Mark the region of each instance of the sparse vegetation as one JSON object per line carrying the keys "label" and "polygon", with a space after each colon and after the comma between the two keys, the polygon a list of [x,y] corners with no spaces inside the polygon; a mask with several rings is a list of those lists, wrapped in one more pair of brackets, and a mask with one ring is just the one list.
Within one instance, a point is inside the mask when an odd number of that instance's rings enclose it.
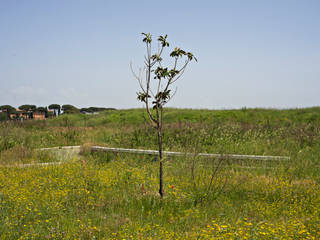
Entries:
{"label": "sparse vegetation", "polygon": [[[121,154],[90,153],[88,145],[102,145],[117,147],[156,149],[158,139],[150,133],[150,127],[144,123],[146,116],[143,109],[113,111],[109,110],[96,115],[73,114],[42,121],[6,122],[0,123],[0,165],[23,163],[60,161],[55,155],[35,150],[36,148],[69,145],[85,145],[80,160],[75,159],[58,166],[19,168],[0,167],[0,239],[226,239],[320,239],[320,187],[319,161],[320,151],[320,107],[313,108],[280,110],[269,109],[212,110],[168,109],[164,114],[166,131],[164,135],[164,150],[180,151],[272,155],[286,155],[292,158],[287,162],[253,162],[249,161],[231,162],[214,178],[213,191],[206,191],[211,175],[209,159],[189,158],[185,157],[165,158],[166,166],[164,177],[166,196],[161,200],[155,190],[158,184],[157,162],[148,156]],[[201,202],[197,200],[204,191],[210,195],[207,201]],[[194,177],[191,170],[194,163]],[[260,168],[243,168],[248,166]]]}

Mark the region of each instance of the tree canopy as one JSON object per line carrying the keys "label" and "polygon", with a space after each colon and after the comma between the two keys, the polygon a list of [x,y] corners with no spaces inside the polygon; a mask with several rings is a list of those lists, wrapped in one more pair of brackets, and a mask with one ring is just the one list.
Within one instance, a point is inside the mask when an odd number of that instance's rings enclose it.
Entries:
{"label": "tree canopy", "polygon": [[0,109],[3,111],[11,112],[15,112],[15,108],[10,105],[2,105],[1,107],[0,105]]}
{"label": "tree canopy", "polygon": [[62,112],[67,114],[72,113],[79,113],[79,109],[74,106],[69,104],[64,104],[66,105],[62,105],[61,110],[64,111]]}
{"label": "tree canopy", "polygon": [[37,107],[36,111],[39,112],[44,113],[48,110],[44,107]]}
{"label": "tree canopy", "polygon": [[58,104],[51,104],[47,107],[51,110],[57,109],[56,110],[62,109],[60,108],[62,107]]}
{"label": "tree canopy", "polygon": [[0,106],[0,108],[1,110],[6,112],[7,118],[7,119],[11,119],[10,114],[17,112],[15,111],[17,110],[13,107],[9,105],[4,105]]}
{"label": "tree canopy", "polygon": [[54,116],[56,116],[56,114],[60,115],[61,110],[61,106],[58,104],[51,104],[47,107],[51,110],[54,110]]}
{"label": "tree canopy", "polygon": [[37,109],[36,105],[25,104],[18,107],[20,108],[18,109],[28,112],[30,111],[33,112]]}

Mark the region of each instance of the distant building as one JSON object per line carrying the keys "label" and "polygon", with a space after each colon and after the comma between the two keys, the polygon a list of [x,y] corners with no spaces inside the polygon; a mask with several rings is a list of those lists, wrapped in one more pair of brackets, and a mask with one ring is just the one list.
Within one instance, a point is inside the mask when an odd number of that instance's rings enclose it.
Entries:
{"label": "distant building", "polygon": [[[46,119],[46,113],[44,112],[40,112],[34,111],[36,112],[28,111],[28,112],[21,110],[17,108],[16,108],[14,113],[11,113],[10,116],[11,119],[21,119],[25,120],[29,119],[42,120]],[[48,110],[48,116],[53,116],[53,112],[52,110]],[[6,112],[5,108],[2,112]]]}
{"label": "distant building", "polygon": [[46,116],[45,112],[34,112],[33,115],[33,119],[38,120],[43,120],[47,117]]}

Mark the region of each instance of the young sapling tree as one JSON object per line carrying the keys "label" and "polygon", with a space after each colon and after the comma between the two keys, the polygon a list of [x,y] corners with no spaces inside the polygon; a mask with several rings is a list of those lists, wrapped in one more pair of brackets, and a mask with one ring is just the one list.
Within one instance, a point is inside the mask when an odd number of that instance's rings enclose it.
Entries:
{"label": "young sapling tree", "polygon": [[188,64],[193,60],[197,61],[192,52],[187,52],[177,47],[173,49],[169,55],[169,59],[172,61],[171,66],[166,66],[162,56],[163,56],[164,49],[169,47],[169,44],[167,40],[167,35],[161,36],[158,37],[158,50],[153,53],[152,50],[152,37],[150,33],[142,33],[144,42],[146,46],[146,52],[144,64],[144,68],[139,70],[139,74],[135,74],[131,64],[131,69],[140,86],[140,92],[137,93],[139,101],[143,102],[149,119],[157,134],[158,141],[159,161],[159,193],[162,199],[164,194],[163,183],[163,155],[162,151],[163,145],[162,146],[163,128],[163,111],[164,105],[168,103],[175,93],[172,93],[172,86],[183,74]]}

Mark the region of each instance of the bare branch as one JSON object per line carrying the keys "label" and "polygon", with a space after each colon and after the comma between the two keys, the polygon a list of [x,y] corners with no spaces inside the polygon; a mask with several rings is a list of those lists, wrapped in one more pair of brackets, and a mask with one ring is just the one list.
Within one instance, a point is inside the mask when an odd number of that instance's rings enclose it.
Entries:
{"label": "bare branch", "polygon": [[134,72],[132,64],[132,60],[130,63],[130,67],[131,71],[135,78],[139,81],[140,80],[136,73]]}
{"label": "bare branch", "polygon": [[176,70],[177,63],[178,59],[178,57],[175,57],[175,59],[174,68],[172,69]]}
{"label": "bare branch", "polygon": [[[157,55],[158,55],[160,58],[163,51],[164,47],[162,46],[160,50],[161,51],[157,50],[159,51]],[[155,60],[150,64],[151,66],[152,68],[157,62],[160,63],[160,61],[156,60]]]}
{"label": "bare branch", "polygon": [[160,42],[158,40],[158,53],[159,53],[161,48],[160,47]]}
{"label": "bare branch", "polygon": [[132,62],[130,62],[130,65],[131,71],[135,78],[137,79],[141,89],[145,94],[146,92],[144,89],[142,82],[142,77],[141,72],[142,72],[140,68],[139,71],[139,76],[135,73],[133,69]]}
{"label": "bare branch", "polygon": [[151,43],[150,43],[148,44],[147,45],[147,49],[148,59],[152,58],[151,57]]}
{"label": "bare branch", "polygon": [[148,64],[146,72],[146,93],[147,95],[145,103],[146,103],[146,110],[151,121],[152,122],[158,124],[158,120],[154,117],[150,111],[149,106],[149,98],[148,98],[150,90],[150,78],[151,70],[150,61],[150,57],[148,60]]}
{"label": "bare branch", "polygon": [[176,95],[177,91],[177,87],[176,87],[174,92],[167,101],[166,103],[170,102],[172,98]]}
{"label": "bare branch", "polygon": [[158,79],[158,83],[157,94],[160,92],[161,88],[161,79]]}
{"label": "bare branch", "polygon": [[153,98],[155,98],[155,94],[153,92],[151,88],[150,91],[150,92]]}
{"label": "bare branch", "polygon": [[179,74],[177,76],[176,75],[174,80],[174,77],[171,81],[171,83],[173,83],[177,81],[183,74],[187,66],[190,61],[188,60],[186,60],[185,65],[179,70]]}

